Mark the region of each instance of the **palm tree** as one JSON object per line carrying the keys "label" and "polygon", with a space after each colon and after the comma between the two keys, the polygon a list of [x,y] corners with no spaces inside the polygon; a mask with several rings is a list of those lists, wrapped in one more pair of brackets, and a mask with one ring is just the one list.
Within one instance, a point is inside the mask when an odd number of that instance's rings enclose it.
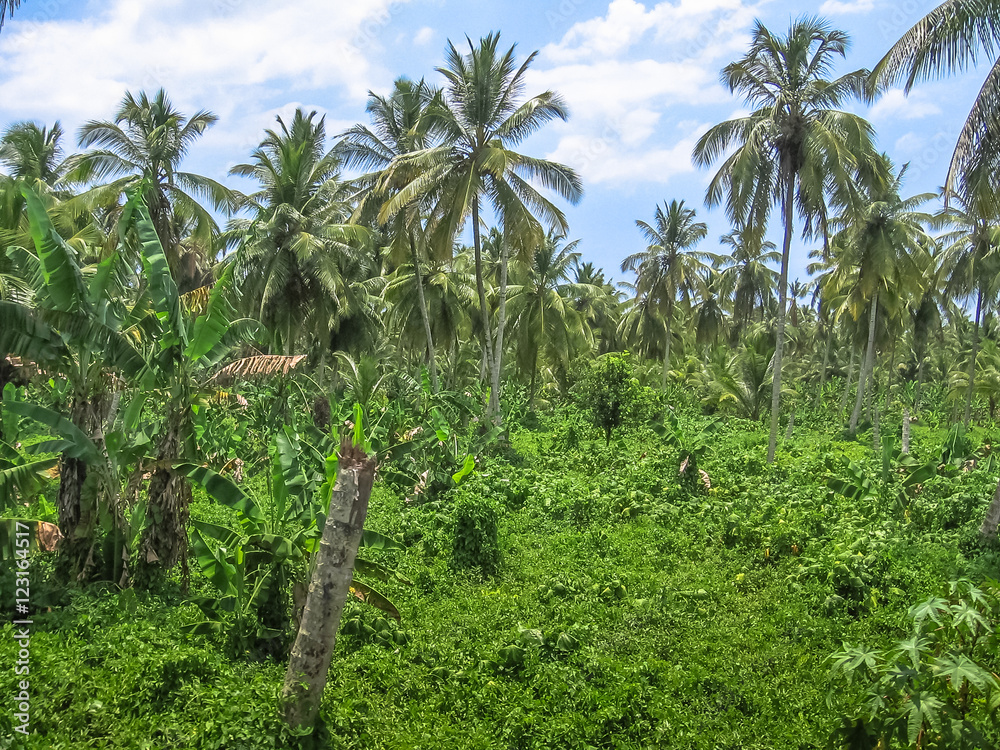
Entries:
{"label": "palm tree", "polygon": [[697,212],[684,206],[684,201],[672,200],[669,205],[657,207],[654,216],[654,226],[640,220],[635,222],[650,243],[645,250],[628,256],[621,264],[622,271],[634,271],[637,275],[637,286],[641,292],[650,294],[662,309],[665,326],[665,341],[663,353],[662,386],[666,386],[669,364],[674,307],[678,297],[688,298],[701,283],[702,260],[710,257],[707,253],[690,250],[707,235],[707,224],[694,221]]}
{"label": "palm tree", "polygon": [[494,421],[500,422],[500,377],[503,348],[503,306],[507,257],[501,257],[500,309],[495,339],[489,317],[482,260],[481,202],[488,202],[510,243],[524,253],[545,239],[540,219],[561,234],[568,230],[563,212],[532,186],[532,181],[574,203],[582,197],[581,179],[569,167],[512,150],[522,141],[552,119],[566,119],[568,114],[562,98],[549,90],[522,101],[528,68],[538,53],[533,53],[518,67],[512,46],[505,54],[499,51],[499,34],[490,34],[475,45],[468,38],[469,50],[464,56],[449,41],[445,66],[437,69],[447,79],[443,102],[436,125],[441,131],[442,144],[397,157],[385,177],[393,181],[397,173],[409,177],[409,184],[383,207],[379,220],[385,220],[418,197],[434,193],[435,204],[432,214],[431,243],[436,248],[450,248],[457,232],[467,219],[471,219],[478,294],[491,387],[490,406]]}
{"label": "palm tree", "polygon": [[598,355],[622,349],[617,334],[617,328],[620,317],[621,294],[612,283],[608,282],[602,269],[596,269],[590,261],[576,264],[574,281],[582,291],[575,301],[576,308],[584,318],[591,331],[595,334]]}
{"label": "palm tree", "polygon": [[933,243],[923,227],[931,221],[931,215],[915,210],[934,195],[926,193],[903,199],[899,194],[905,169],[895,174],[891,160],[883,153],[881,175],[863,185],[857,202],[836,222],[844,227],[834,244],[843,251],[835,274],[845,289],[849,278],[850,288],[842,307],[857,321],[867,313],[868,319],[868,336],[866,352],[860,376],[855,406],[850,423],[850,435],[855,435],[866,386],[874,370],[876,325],[880,308],[886,316],[900,315],[909,296],[921,293],[925,284],[923,265],[916,260],[919,255],[927,252]]}
{"label": "palm tree", "polygon": [[517,359],[522,371],[530,371],[529,404],[533,405],[539,355],[543,350],[552,363],[567,369],[573,352],[581,343],[593,345],[593,334],[575,303],[578,298],[588,294],[596,294],[599,290],[569,281],[570,275],[580,256],[575,250],[578,240],[561,245],[563,237],[550,231],[544,243],[535,250],[530,263],[516,262],[512,267],[515,284],[509,288],[511,320],[517,347]]}
{"label": "palm tree", "polygon": [[773,306],[778,273],[770,267],[782,258],[771,241],[764,241],[759,231],[745,229],[736,229],[720,238],[721,243],[732,248],[730,255],[721,255],[714,259],[716,267],[720,269],[720,285],[725,294],[732,298],[732,312],[736,331],[750,324],[756,311],[760,310],[760,320],[764,321],[765,312]]}
{"label": "palm tree", "polygon": [[[213,216],[196,199],[205,197],[214,209],[227,211],[236,208],[233,193],[215,180],[177,169],[191,146],[219,118],[205,109],[188,117],[177,111],[161,87],[151,99],[144,91],[137,97],[127,91],[112,121],[90,121],[80,128],[78,139],[80,147],[99,147],[71,159],[71,178],[83,182],[117,178],[80,197],[88,204],[116,206],[121,193],[141,183],[144,197],[180,292],[184,293],[203,284],[206,278],[203,248],[210,247],[218,228]],[[188,217],[193,221],[195,241],[183,248],[181,229]]]}
{"label": "palm tree", "polygon": [[51,189],[65,177],[67,170],[67,162],[63,158],[63,150],[60,142],[63,136],[63,131],[58,120],[51,129],[40,127],[35,122],[20,122],[9,126],[0,139],[0,164],[7,168],[12,177],[43,183]]}
{"label": "palm tree", "polygon": [[956,228],[938,239],[944,245],[941,255],[941,272],[946,279],[945,291],[950,297],[967,300],[975,297],[976,305],[973,321],[972,351],[968,372],[968,382],[963,423],[967,429],[971,416],[972,401],[975,390],[976,362],[979,344],[980,323],[996,299],[1000,282],[1000,259],[996,253],[1000,244],[1000,229],[997,225],[997,215],[991,212],[986,213],[984,203],[971,200],[964,193],[954,197],[955,201],[940,212],[936,218]]}
{"label": "palm tree", "polygon": [[[346,166],[376,171],[357,180],[367,188],[358,213],[363,215],[367,206],[378,202],[383,204],[390,194],[406,186],[405,178],[397,184],[381,178],[395,157],[427,148],[434,140],[432,112],[440,106],[440,93],[422,80],[416,83],[406,78],[395,80],[392,94],[388,98],[370,92],[366,110],[372,119],[372,129],[359,123],[341,135],[343,139],[338,146]],[[391,259],[399,265],[407,255],[415,281],[433,391],[437,392],[439,388],[433,332],[420,267],[425,241],[425,233],[422,224],[424,212],[419,201],[415,201],[388,218],[391,225]]]}
{"label": "palm tree", "polygon": [[1000,157],[1000,40],[1000,20],[995,3],[981,0],[946,0],[922,18],[899,39],[872,70],[869,83],[872,96],[890,86],[903,82],[907,94],[917,81],[954,74],[977,62],[981,50],[995,60],[960,132],[949,166],[944,185],[946,199],[963,192],[968,201],[985,201],[984,209],[1000,210],[1000,200],[994,180],[988,179],[995,173]]}
{"label": "palm tree", "polygon": [[733,93],[739,92],[754,110],[748,115],[715,125],[695,145],[694,160],[704,167],[725,156],[723,163],[709,185],[706,200],[711,207],[726,200],[727,213],[735,225],[762,231],[774,203],[781,204],[784,228],[780,277],[768,461],[774,461],[778,426],[788,267],[796,201],[806,217],[815,217],[817,205],[831,184],[846,184],[850,179],[858,156],[872,151],[872,126],[860,117],[835,109],[861,92],[867,72],[860,69],[832,80],[827,78],[837,58],[846,56],[849,37],[820,20],[806,17],[793,21],[785,38],[774,35],[757,21],[747,55],[723,69],[722,80]]}
{"label": "palm tree", "polygon": [[347,187],[340,179],[340,160],[336,149],[325,149],[325,117],[316,121],[316,111],[306,114],[297,109],[289,126],[278,116],[279,130],[269,130],[252,155],[252,162],[233,166],[229,173],[254,179],[261,184],[261,190],[238,199],[240,206],[250,210],[252,218],[235,220],[226,234],[241,242],[233,260],[246,312],[258,318],[272,333],[275,345],[287,355],[294,354],[305,332],[313,333],[322,357],[330,345],[330,334],[340,320],[359,310],[363,290],[351,282],[367,276],[365,259],[353,247],[368,237],[364,229],[346,224],[351,212]]}

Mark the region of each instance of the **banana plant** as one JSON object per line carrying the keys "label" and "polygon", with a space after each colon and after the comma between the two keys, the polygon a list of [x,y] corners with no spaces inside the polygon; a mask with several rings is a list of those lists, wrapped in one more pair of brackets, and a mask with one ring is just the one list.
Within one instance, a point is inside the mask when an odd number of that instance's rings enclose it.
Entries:
{"label": "banana plant", "polygon": [[[200,521],[193,522],[192,542],[200,569],[219,591],[222,597],[199,602],[206,619],[189,627],[192,632],[218,631],[222,612],[235,612],[238,628],[247,629],[246,613],[291,587],[296,620],[305,601],[312,562],[325,524],[325,512],[335,480],[338,462],[335,453],[324,460],[322,470],[311,470],[303,459],[312,452],[287,425],[273,440],[270,452],[270,501],[263,509],[233,481],[205,466],[179,463],[175,469],[203,488],[212,499],[236,512],[239,528],[235,529]],[[358,599],[399,620],[400,614],[394,604],[366,581],[372,580],[409,582],[401,575],[371,561],[358,558],[355,564],[356,577],[350,591]],[[385,536],[365,529],[361,545],[372,550],[401,550],[403,545]],[[276,629],[258,621],[253,634],[258,639],[276,638]]]}
{"label": "banana plant", "polygon": [[119,225],[123,245],[133,233],[138,242],[146,284],[147,314],[137,327],[151,334],[152,343],[147,350],[142,382],[145,389],[158,392],[166,404],[165,424],[155,449],[156,456],[148,493],[146,525],[141,544],[139,560],[162,571],[173,567],[185,554],[188,541],[186,529],[190,491],[186,476],[177,472],[173,465],[180,461],[194,461],[197,457],[196,437],[199,428],[204,429],[204,410],[208,407],[211,388],[207,384],[213,369],[243,340],[257,330],[256,322],[236,318],[227,298],[233,271],[231,265],[210,290],[199,296],[207,298],[207,303],[193,306],[199,314],[186,314],[162,246],[139,189],[129,194]]}
{"label": "banana plant", "polygon": [[31,291],[30,304],[13,301],[0,302],[0,350],[30,361],[68,383],[68,418],[39,405],[18,401],[3,404],[3,411],[26,417],[49,427],[59,438],[33,447],[35,452],[60,452],[59,525],[65,540],[60,549],[78,580],[86,578],[100,512],[118,512],[119,484],[116,469],[105,447],[105,432],[118,378],[135,378],[145,365],[142,357],[122,328],[129,312],[123,300],[130,271],[126,259],[115,250],[90,273],[83,274],[77,252],[57,232],[39,196],[27,185],[21,187],[35,252],[21,247],[9,247],[7,253]]}

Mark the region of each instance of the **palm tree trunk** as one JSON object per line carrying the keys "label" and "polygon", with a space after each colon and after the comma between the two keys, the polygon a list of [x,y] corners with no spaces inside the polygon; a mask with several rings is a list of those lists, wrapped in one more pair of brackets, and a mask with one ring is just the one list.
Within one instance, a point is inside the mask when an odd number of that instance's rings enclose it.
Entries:
{"label": "palm tree trunk", "polygon": [[856,348],[852,343],[850,348],[851,352],[844,390],[840,402],[838,412],[838,420],[843,414],[848,400],[850,387],[853,377],[856,360],[856,356],[857,352]]}
{"label": "palm tree trunk", "polygon": [[902,411],[902,416],[903,420],[902,424],[901,447],[901,453],[905,454],[909,453],[910,443],[910,411],[908,406],[904,403]]}
{"label": "palm tree trunk", "polygon": [[968,378],[968,388],[966,398],[964,418],[964,426],[967,431],[971,418],[971,409],[975,386],[975,378],[976,362],[978,353],[979,337],[979,329],[983,295],[981,288],[977,296],[977,304],[974,321],[972,353],[969,369]]}
{"label": "palm tree trunk", "polygon": [[824,355],[821,368],[820,379],[814,405],[815,409],[820,406],[822,399],[822,394],[826,379],[833,339],[832,332],[828,330],[825,325],[823,329],[826,336],[826,340],[824,350]]}
{"label": "palm tree trunk", "polygon": [[420,273],[419,260],[414,235],[410,230],[409,238],[420,310],[424,328],[428,359],[433,391],[436,395],[440,391],[435,356],[435,350],[430,323],[428,310],[424,292],[422,278]]}
{"label": "palm tree trunk", "polygon": [[673,300],[668,298],[665,324],[666,328],[664,356],[663,361],[661,385],[661,390],[665,391],[667,383],[670,361],[670,354],[672,334]]}
{"label": "palm tree trunk", "polygon": [[987,510],[986,516],[980,530],[980,534],[985,538],[989,538],[996,537],[997,533],[998,525],[1000,525],[1000,484],[999,482],[991,502]]}
{"label": "palm tree trunk", "polygon": [[[491,348],[493,339],[489,316],[489,310],[487,304],[482,260],[481,241],[479,222],[479,211],[478,196],[474,196],[473,201],[473,208],[472,213],[476,283],[483,324],[484,343],[483,347],[486,369],[486,376],[492,373],[492,356]],[[493,396],[491,392],[490,401],[492,405]]]}
{"label": "palm tree trunk", "polygon": [[282,690],[281,701],[284,719],[292,728],[308,728],[315,725],[344,605],[350,591],[355,560],[361,539],[375,473],[375,461],[358,448],[346,443],[341,447],[338,478],[331,495],[330,506],[297,636],[293,646]]}
{"label": "palm tree trunk", "polygon": [[864,399],[865,389],[870,374],[873,369],[874,361],[874,350],[875,328],[878,305],[878,292],[876,292],[872,300],[870,310],[869,331],[866,352],[859,377],[858,388],[855,405],[851,418],[849,428],[849,433],[852,438],[856,436],[858,423]]}
{"label": "palm tree trunk", "polygon": [[877,453],[879,452],[880,444],[880,421],[878,408],[876,404],[873,410],[872,425],[873,425],[872,432],[873,450]]}
{"label": "palm tree trunk", "polygon": [[787,182],[783,208],[785,221],[781,267],[778,285],[779,289],[776,342],[773,364],[770,432],[769,437],[767,460],[769,464],[774,462],[779,424],[782,362],[784,345],[786,292],[789,260],[793,226],[795,174],[789,172],[786,176]]}
{"label": "palm tree trunk", "polygon": [[537,365],[539,348],[535,346],[533,357],[532,371],[531,373],[529,393],[529,408],[534,408],[535,387],[536,383]]}
{"label": "palm tree trunk", "polygon": [[795,416],[796,412],[795,408],[793,406],[788,422],[785,437],[786,440],[791,438],[793,434]]}
{"label": "palm tree trunk", "polygon": [[502,424],[502,412],[500,403],[501,387],[501,373],[503,354],[503,344],[505,324],[507,282],[508,272],[509,245],[505,236],[501,244],[501,258],[496,345],[493,357],[491,375],[491,406],[490,410],[494,418],[494,423],[498,425]]}
{"label": "palm tree trunk", "polygon": [[920,351],[919,358],[916,383],[914,397],[914,404],[913,408],[915,413],[919,412],[921,400],[921,392],[925,373],[924,352]]}

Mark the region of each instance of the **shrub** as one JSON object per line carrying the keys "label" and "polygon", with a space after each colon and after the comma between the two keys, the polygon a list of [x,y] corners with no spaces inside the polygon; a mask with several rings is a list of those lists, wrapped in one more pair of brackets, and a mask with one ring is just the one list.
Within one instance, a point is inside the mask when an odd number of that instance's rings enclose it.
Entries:
{"label": "shrub", "polygon": [[492,504],[482,498],[474,497],[464,497],[456,503],[453,537],[452,564],[456,569],[479,569],[485,576],[492,576],[497,573],[501,557],[498,539],[498,515]]}

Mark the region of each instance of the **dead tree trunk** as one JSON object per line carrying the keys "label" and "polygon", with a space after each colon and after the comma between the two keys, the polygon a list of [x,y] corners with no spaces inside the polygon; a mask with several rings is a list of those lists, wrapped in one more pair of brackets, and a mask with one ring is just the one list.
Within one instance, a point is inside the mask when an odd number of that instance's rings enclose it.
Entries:
{"label": "dead tree trunk", "polygon": [[999,483],[987,511],[986,516],[980,530],[980,534],[985,538],[992,538],[997,536],[998,525],[1000,525],[1000,483]]}
{"label": "dead tree trunk", "polygon": [[360,543],[374,478],[375,462],[360,449],[345,443],[341,448],[338,478],[332,492],[330,505],[297,637],[293,647],[282,690],[281,703],[285,721],[293,728],[307,728],[315,725],[344,605],[350,591],[355,560]]}

